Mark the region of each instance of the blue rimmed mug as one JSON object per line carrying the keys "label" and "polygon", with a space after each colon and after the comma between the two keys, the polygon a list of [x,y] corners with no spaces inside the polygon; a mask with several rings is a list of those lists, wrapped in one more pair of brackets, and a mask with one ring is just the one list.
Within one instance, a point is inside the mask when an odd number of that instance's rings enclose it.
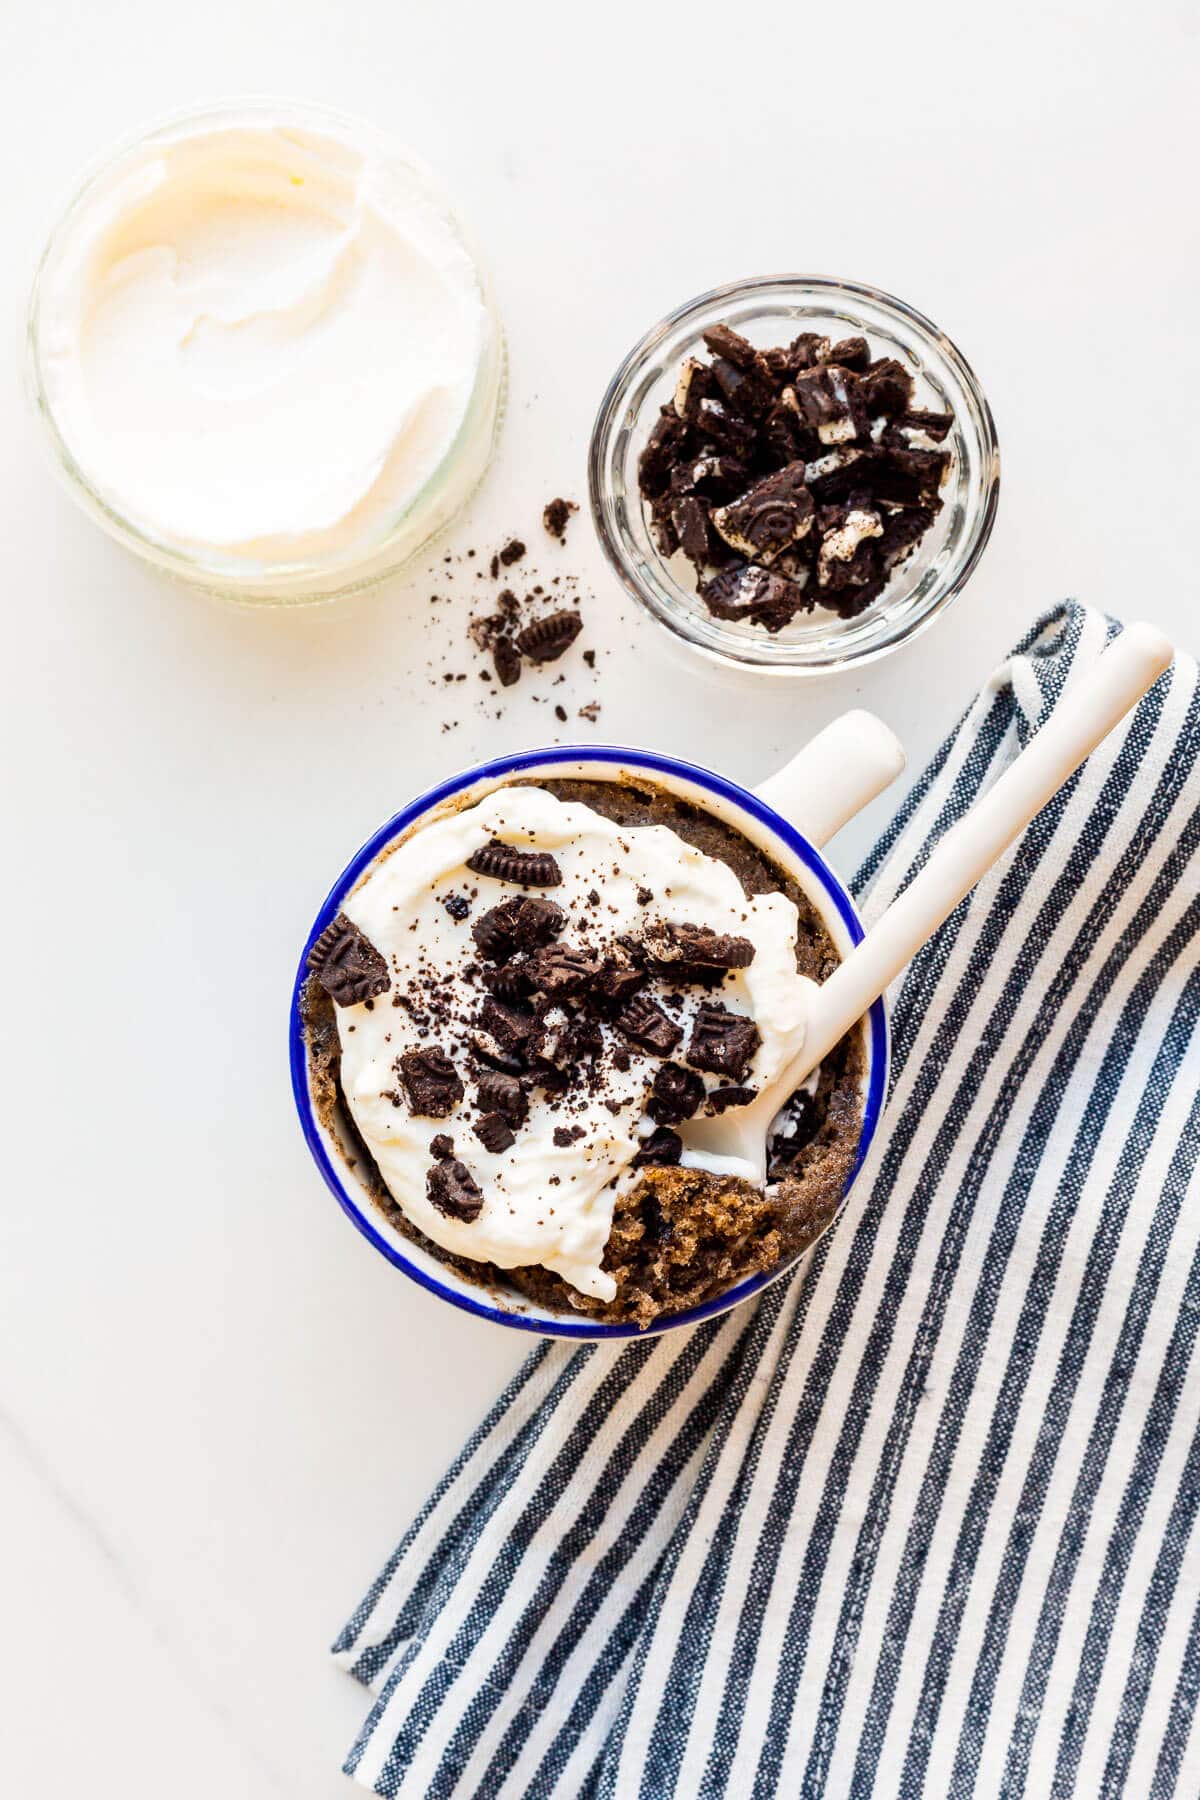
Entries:
{"label": "blue rimmed mug", "polygon": [[[741,833],[794,880],[812,903],[842,956],[864,935],[852,897],[822,854],[821,845],[900,771],[904,755],[889,731],[868,715],[856,712],[837,721],[755,792],[702,767],[650,751],[614,746],[567,746],[533,750],[490,761],[455,775],[405,806],[364,844],[339,876],[317,913],[300,956],[291,1001],[289,1040],[292,1086],[304,1138],[325,1182],[352,1223],[387,1260],[428,1291],[477,1317],[534,1334],[581,1340],[623,1339],[678,1329],[729,1310],[788,1273],[799,1257],[748,1277],[702,1305],[655,1320],[649,1327],[596,1321],[566,1309],[553,1310],[516,1291],[475,1284],[398,1230],[381,1211],[359,1169],[352,1165],[335,1135],[319,1119],[311,1088],[301,1002],[309,949],[380,855],[436,819],[475,803],[492,790],[518,778],[610,780],[622,774],[645,780],[705,810]],[[879,1124],[887,1089],[890,1038],[883,1002],[876,1000],[866,1020],[863,1113],[858,1146],[842,1203],[865,1161]]]}

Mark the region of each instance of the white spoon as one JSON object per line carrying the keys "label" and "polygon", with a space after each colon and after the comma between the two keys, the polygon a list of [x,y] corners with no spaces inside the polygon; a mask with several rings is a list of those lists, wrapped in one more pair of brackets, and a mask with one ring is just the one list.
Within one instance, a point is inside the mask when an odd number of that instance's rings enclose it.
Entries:
{"label": "white spoon", "polygon": [[924,867],[822,986],[812,988],[812,1006],[802,1047],[789,1064],[749,1105],[713,1118],[695,1118],[682,1127],[685,1162],[698,1161],[715,1172],[739,1174],[761,1186],[766,1180],[766,1136],[774,1116],[1035,816],[1172,662],[1173,646],[1148,624],[1132,624],[1104,651],[1093,669],[1074,683],[1027,746],[967,815],[947,832]]}

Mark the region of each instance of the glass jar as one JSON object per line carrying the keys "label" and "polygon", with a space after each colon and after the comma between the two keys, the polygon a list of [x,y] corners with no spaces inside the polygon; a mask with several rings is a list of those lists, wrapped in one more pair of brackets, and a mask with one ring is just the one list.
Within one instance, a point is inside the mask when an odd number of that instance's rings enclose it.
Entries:
{"label": "glass jar", "polygon": [[[354,592],[393,573],[449,522],[473,493],[490,462],[503,412],[507,370],[503,334],[488,282],[461,221],[441,187],[420,160],[371,127],[322,108],[285,102],[259,101],[183,114],[128,142],[89,174],[50,235],[35,276],[28,313],[27,366],[31,399],[44,424],[56,468],[76,501],[112,536],[157,570],[223,597],[246,602],[292,603],[328,599]],[[81,453],[46,375],[55,331],[48,298],[69,278],[91,211],[124,192],[148,157],[205,132],[253,131],[267,126],[321,140],[339,153],[368,159],[382,182],[408,183],[444,225],[476,283],[484,319],[468,398],[454,437],[416,490],[405,494],[351,544],[326,544],[301,556],[173,541],[106,487],[101,459]]]}
{"label": "glass jar", "polygon": [[[623,361],[604,396],[592,434],[588,465],[591,509],[603,549],[628,591],[660,624],[714,660],[777,675],[820,675],[877,658],[926,629],[961,591],[979,561],[992,529],[999,489],[999,450],[991,413],[974,373],[956,346],[928,319],[901,301],[867,285],[823,277],[796,275],[759,278],[726,285],[692,300],[652,327]],[[637,460],[662,406],[671,399],[680,365],[690,355],[705,355],[703,332],[724,322],[760,348],[786,344],[803,330],[838,338],[858,334],[867,337],[873,356],[893,356],[911,372],[915,383],[914,407],[954,413],[954,423],[944,445],[953,459],[941,493],[943,508],[911,556],[897,567],[885,592],[856,618],[842,618],[822,608],[800,615],[776,635],[757,625],[712,617],[696,591],[694,570],[681,556],[665,558],[654,541],[637,480]]]}

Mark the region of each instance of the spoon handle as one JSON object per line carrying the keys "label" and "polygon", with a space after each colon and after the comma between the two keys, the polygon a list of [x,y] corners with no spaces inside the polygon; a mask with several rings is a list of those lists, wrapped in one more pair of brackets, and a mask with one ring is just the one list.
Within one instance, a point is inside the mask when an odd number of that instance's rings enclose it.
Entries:
{"label": "spoon handle", "polygon": [[900,774],[905,766],[904,749],[892,731],[877,717],[859,708],[837,717],[781,768],[756,789],[756,794],[804,834],[812,844],[820,848]]}
{"label": "spoon handle", "polygon": [[922,870],[818,991],[803,1049],[780,1089],[796,1085],[827,1055],[1055,793],[1170,665],[1174,647],[1147,623],[1128,626],[1102,654],[1093,668],[1072,685],[1031,741],[974,807],[945,835]]}

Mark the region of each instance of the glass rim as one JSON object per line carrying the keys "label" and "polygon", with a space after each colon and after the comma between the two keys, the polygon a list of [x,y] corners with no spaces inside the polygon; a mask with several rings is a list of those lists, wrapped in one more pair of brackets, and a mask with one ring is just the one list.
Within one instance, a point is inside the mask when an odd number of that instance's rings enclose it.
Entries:
{"label": "glass rim", "polygon": [[[35,264],[24,319],[25,390],[55,470],[78,505],[111,536],[150,565],[194,587],[240,602],[293,604],[339,598],[392,574],[412,552],[402,551],[393,562],[386,561],[388,546],[414,517],[434,503],[490,407],[493,411],[488,460],[503,416],[507,373],[506,346],[490,278],[472,235],[436,171],[419,154],[373,122],[319,102],[258,94],[189,106],[155,117],[94,156],[58,207]],[[426,181],[431,197],[471,264],[490,328],[480,346],[470,395],[454,438],[421,487],[367,544],[326,556],[268,563],[188,550],[164,541],[114,503],[76,458],[60,426],[44,380],[41,307],[48,271],[69,230],[96,189],[139,152],[192,125],[255,123],[269,118],[324,131],[352,147],[370,147],[390,166],[408,169]]]}
{"label": "glass rim", "polygon": [[[589,506],[595,531],[608,563],[643,610],[674,638],[717,665],[775,678],[812,678],[863,667],[918,637],[951,606],[974,573],[991,536],[999,500],[1000,450],[994,418],[978,377],[957,344],[922,311],[884,290],[852,279],[813,274],[787,273],[743,278],[711,288],[678,306],[649,328],[620,362],[604,393],[592,428],[588,453]],[[969,403],[968,422],[978,457],[981,489],[972,531],[946,578],[936,583],[926,603],[887,627],[883,614],[874,615],[886,627],[870,637],[871,607],[846,625],[869,621],[858,642],[849,641],[819,656],[804,655],[795,645],[776,639],[716,641],[697,596],[675,582],[661,553],[652,545],[651,579],[646,579],[618,524],[619,507],[628,499],[641,508],[641,495],[615,491],[614,470],[623,421],[630,415],[630,394],[661,344],[710,310],[774,292],[795,306],[800,295],[853,307],[856,300],[909,328],[929,351],[931,365],[938,360],[954,375]],[[673,604],[668,596],[674,591],[688,606]]]}

